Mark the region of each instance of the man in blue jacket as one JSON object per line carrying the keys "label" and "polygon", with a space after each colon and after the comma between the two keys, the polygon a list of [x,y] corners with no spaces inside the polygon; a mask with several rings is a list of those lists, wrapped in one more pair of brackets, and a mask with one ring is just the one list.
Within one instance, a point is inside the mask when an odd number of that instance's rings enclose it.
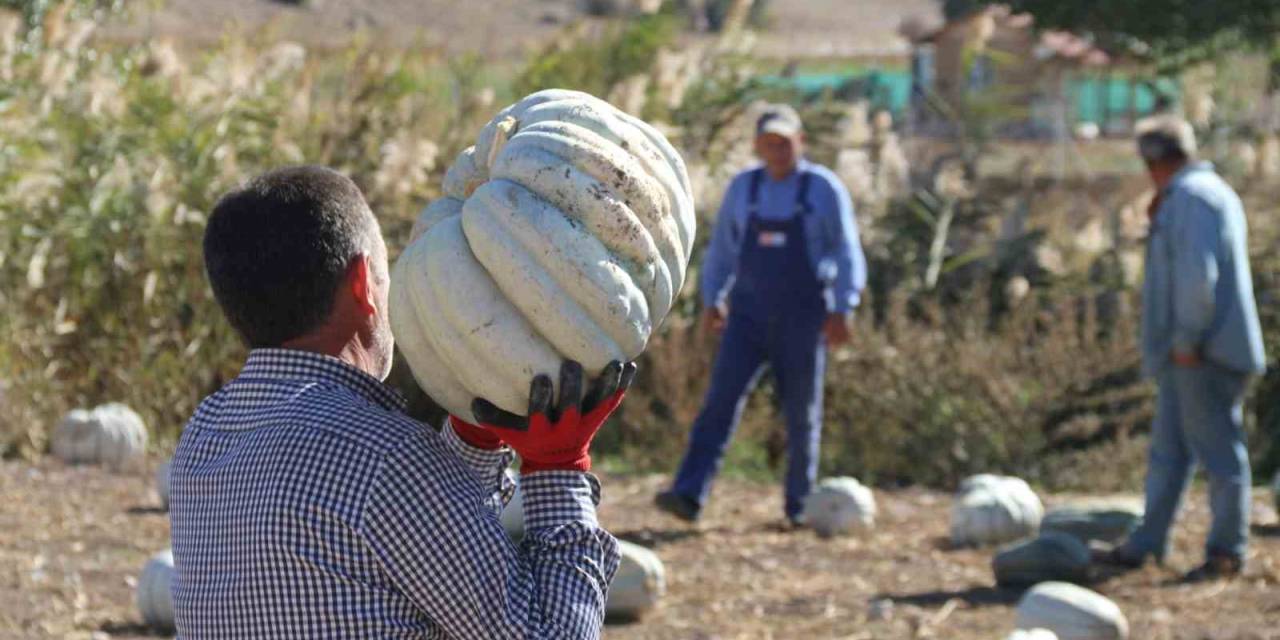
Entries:
{"label": "man in blue jacket", "polygon": [[697,520],[745,401],[767,362],[774,372],[787,424],[788,456],[785,516],[796,524],[817,473],[826,345],[837,346],[848,341],[850,319],[866,280],[866,269],[848,192],[830,170],[803,159],[802,123],[794,108],[771,104],[757,121],[755,148],[764,165],[736,175],[723,200],[703,267],[701,286],[706,326],[723,335],[706,401],[692,428],[688,450],[671,489],[656,496],[657,506],[687,521]]}
{"label": "man in blue jacket", "polygon": [[1186,576],[1192,580],[1234,576],[1241,571],[1248,541],[1251,475],[1242,423],[1242,402],[1249,375],[1264,371],[1265,357],[1247,250],[1247,222],[1240,199],[1207,162],[1195,162],[1196,146],[1191,124],[1178,118],[1162,117],[1149,123],[1138,139],[1139,150],[1158,192],[1152,205],[1143,290],[1142,345],[1144,371],[1158,382],[1158,403],[1152,430],[1144,522],[1127,541],[1108,554],[1112,563],[1128,567],[1140,567],[1149,556],[1161,562],[1167,551],[1169,531],[1196,461],[1207,472],[1213,521],[1207,542],[1205,563]]}

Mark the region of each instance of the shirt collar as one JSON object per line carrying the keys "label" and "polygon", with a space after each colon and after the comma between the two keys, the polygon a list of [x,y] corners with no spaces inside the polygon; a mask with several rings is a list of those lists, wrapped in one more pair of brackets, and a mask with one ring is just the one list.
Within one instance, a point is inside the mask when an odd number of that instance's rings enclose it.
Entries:
{"label": "shirt collar", "polygon": [[406,401],[400,393],[372,376],[337,358],[318,353],[284,348],[260,348],[251,350],[238,377],[339,384],[356,392],[367,400],[388,410],[405,411]]}
{"label": "shirt collar", "polygon": [[1208,161],[1195,161],[1186,163],[1170,180],[1163,191],[1166,195],[1178,187],[1193,173],[1204,171],[1212,171],[1214,167],[1212,163]]}
{"label": "shirt collar", "polygon": [[[775,183],[776,182],[786,182],[800,175],[809,169],[811,163],[803,157],[798,159],[795,167],[791,173],[781,180],[775,181],[772,176],[766,169],[764,172],[764,176],[767,182]],[[760,166],[763,170],[766,166],[761,164]]]}

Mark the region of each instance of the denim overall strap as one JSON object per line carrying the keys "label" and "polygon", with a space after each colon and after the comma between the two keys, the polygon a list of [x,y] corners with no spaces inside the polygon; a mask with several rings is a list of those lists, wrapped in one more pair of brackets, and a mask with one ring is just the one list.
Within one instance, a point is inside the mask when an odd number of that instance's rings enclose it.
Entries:
{"label": "denim overall strap", "polygon": [[735,283],[730,296],[730,312],[744,313],[760,319],[791,315],[810,316],[824,312],[823,284],[818,280],[809,255],[804,221],[809,213],[807,198],[812,175],[807,172],[799,174],[794,214],[784,220],[766,220],[761,216],[760,192],[764,176],[764,168],[752,172],[749,186],[748,217],[741,245]]}

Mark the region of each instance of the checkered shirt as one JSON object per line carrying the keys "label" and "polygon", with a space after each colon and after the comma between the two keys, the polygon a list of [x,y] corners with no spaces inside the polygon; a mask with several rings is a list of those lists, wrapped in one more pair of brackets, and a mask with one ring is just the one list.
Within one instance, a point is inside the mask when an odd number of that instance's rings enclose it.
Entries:
{"label": "checkered shirt", "polygon": [[469,447],[448,427],[439,433],[403,415],[403,399],[376,379],[332,357],[292,350],[262,349],[251,352],[239,376],[202,402],[181,436],[173,461],[170,512],[176,579],[173,588],[178,636],[184,638],[596,638],[600,634],[607,588],[620,561],[616,541],[596,523],[599,483],[589,474],[567,471],[536,472],[520,479],[527,533],[518,547],[508,538],[497,516],[514,489],[504,471],[513,458],[509,450],[487,451]]}

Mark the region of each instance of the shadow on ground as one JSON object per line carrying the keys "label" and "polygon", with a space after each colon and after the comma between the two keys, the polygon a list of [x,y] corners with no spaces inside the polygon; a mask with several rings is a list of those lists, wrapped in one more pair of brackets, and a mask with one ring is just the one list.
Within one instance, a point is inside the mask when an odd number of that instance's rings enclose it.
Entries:
{"label": "shadow on ground", "polygon": [[145,515],[160,515],[167,514],[166,510],[158,506],[142,505],[130,507],[126,511],[127,514],[132,516]]}
{"label": "shadow on ground", "polygon": [[132,622],[107,622],[100,627],[99,631],[110,636],[124,635],[131,636],[158,637],[172,637],[172,633],[154,629],[143,624]]}
{"label": "shadow on ground", "polygon": [[1255,525],[1251,527],[1252,534],[1259,537],[1280,537],[1280,524]]}
{"label": "shadow on ground", "polygon": [[671,530],[663,529],[643,528],[634,530],[616,532],[612,532],[616,538],[652,549],[671,544],[677,543],[704,535],[704,531],[696,529],[681,529]]}
{"label": "shadow on ground", "polygon": [[927,608],[940,607],[953,600],[959,600],[971,607],[1004,606],[1015,604],[1024,591],[1020,589],[983,586],[959,590],[930,591],[906,594],[892,594],[884,593],[877,595],[875,599],[886,599],[901,605],[912,605]]}

